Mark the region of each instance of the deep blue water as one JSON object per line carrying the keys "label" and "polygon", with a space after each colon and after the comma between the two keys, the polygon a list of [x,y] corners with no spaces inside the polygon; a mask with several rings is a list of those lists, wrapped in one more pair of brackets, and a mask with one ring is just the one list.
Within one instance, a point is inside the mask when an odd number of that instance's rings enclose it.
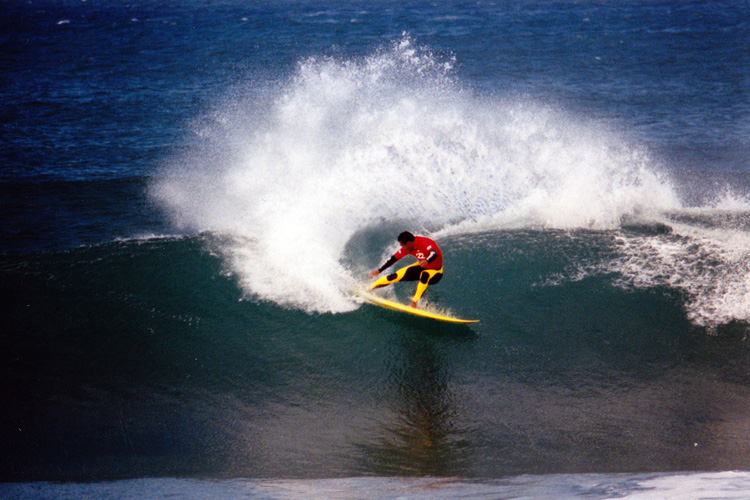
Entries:
{"label": "deep blue water", "polygon": [[[0,286],[3,294],[1,443],[0,478],[6,482],[94,480],[163,477],[306,479],[409,476],[503,477],[527,474],[556,474],[559,494],[594,474],[746,470],[750,451],[747,428],[750,303],[750,2],[421,2],[55,1],[4,2],[0,28]],[[435,238],[446,256],[445,279],[426,293],[427,303],[482,322],[470,328],[439,325],[364,306],[351,293],[395,248],[394,238],[403,228]],[[413,289],[404,283],[387,292],[406,302]],[[404,484],[386,481],[372,487],[381,494]]]}

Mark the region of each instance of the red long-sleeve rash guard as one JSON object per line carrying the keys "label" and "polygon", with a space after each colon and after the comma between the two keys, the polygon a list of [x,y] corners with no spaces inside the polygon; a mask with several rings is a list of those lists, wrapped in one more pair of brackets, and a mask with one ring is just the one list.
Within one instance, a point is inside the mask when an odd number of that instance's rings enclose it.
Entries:
{"label": "red long-sleeve rash guard", "polygon": [[428,238],[415,235],[415,239],[412,251],[408,252],[403,246],[379,269],[380,273],[408,254],[412,255],[420,261],[425,259],[428,263],[425,269],[442,269],[443,263],[442,252],[436,243],[432,240]]}

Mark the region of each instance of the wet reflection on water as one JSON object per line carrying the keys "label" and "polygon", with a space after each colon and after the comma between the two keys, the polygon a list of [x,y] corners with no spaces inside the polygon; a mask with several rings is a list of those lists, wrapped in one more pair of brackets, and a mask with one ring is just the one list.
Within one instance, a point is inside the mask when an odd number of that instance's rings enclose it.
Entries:
{"label": "wet reflection on water", "polygon": [[[471,338],[469,329],[452,329],[449,333],[438,328],[401,338],[390,365],[388,392],[382,396],[388,400],[393,412],[393,418],[381,426],[374,441],[360,446],[366,458],[368,470],[378,474],[438,475],[455,474],[458,464],[464,461],[461,438],[456,431],[454,423],[459,417],[454,393],[451,388],[452,369],[446,355],[450,343],[455,350],[455,342]],[[453,338],[444,336],[436,337],[436,333],[453,334]]]}

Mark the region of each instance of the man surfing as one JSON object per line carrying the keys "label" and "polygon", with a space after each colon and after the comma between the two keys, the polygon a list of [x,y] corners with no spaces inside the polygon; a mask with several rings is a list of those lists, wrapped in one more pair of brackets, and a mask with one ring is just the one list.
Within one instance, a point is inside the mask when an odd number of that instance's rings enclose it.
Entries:
{"label": "man surfing", "polygon": [[441,250],[433,240],[420,236],[415,236],[409,232],[402,232],[398,237],[398,241],[401,246],[379,269],[370,272],[370,277],[376,276],[402,258],[407,255],[411,255],[417,258],[418,262],[402,268],[391,274],[383,277],[371,283],[371,289],[380,288],[401,281],[419,281],[415,294],[409,306],[415,308],[428,286],[436,284],[441,280],[443,273],[443,262]]}

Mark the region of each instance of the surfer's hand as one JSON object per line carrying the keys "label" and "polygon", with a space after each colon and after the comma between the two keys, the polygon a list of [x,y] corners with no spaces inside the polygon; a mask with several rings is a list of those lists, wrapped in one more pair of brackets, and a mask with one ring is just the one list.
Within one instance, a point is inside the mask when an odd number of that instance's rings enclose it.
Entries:
{"label": "surfer's hand", "polygon": [[370,277],[374,277],[378,275],[379,273],[379,271],[377,270],[373,270],[369,273]]}
{"label": "surfer's hand", "polygon": [[429,264],[427,260],[420,260],[419,263],[420,266],[424,268]]}

